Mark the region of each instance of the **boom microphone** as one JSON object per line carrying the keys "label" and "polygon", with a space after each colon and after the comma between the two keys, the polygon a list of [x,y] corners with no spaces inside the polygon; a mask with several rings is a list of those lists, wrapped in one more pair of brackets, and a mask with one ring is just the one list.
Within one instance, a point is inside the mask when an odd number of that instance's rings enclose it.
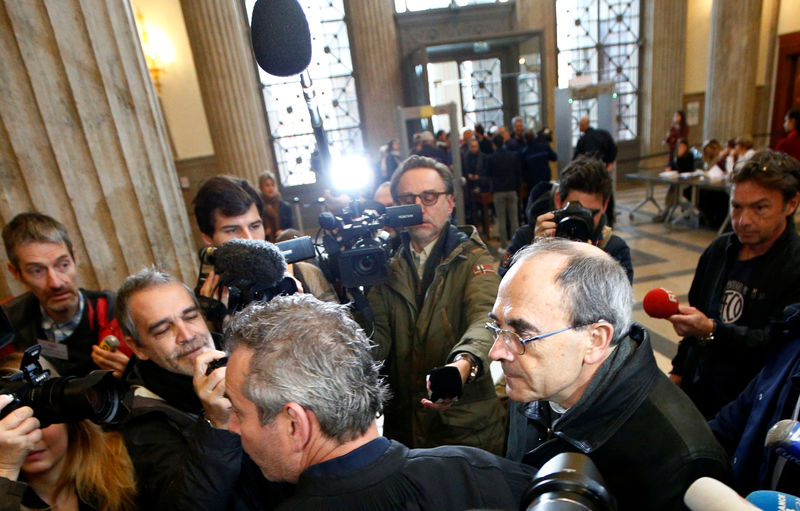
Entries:
{"label": "boom microphone", "polygon": [[703,477],[698,479],[689,486],[684,496],[684,502],[691,511],[758,511],[759,508],[748,502],[729,487],[717,480],[709,477]]}
{"label": "boom microphone", "polygon": [[765,446],[769,448],[774,449],[777,453],[793,462],[800,464],[800,422],[787,419],[785,419],[778,422],[770,428],[766,437]]}
{"label": "boom microphone", "polygon": [[222,244],[215,252],[215,267],[220,277],[220,285],[229,286],[244,282],[257,283],[262,287],[271,287],[277,285],[283,278],[287,268],[284,257],[279,249],[273,244],[264,240],[232,239]]}
{"label": "boom microphone", "polygon": [[643,309],[649,316],[654,318],[665,319],[677,313],[679,305],[677,295],[667,289],[661,288],[655,288],[648,292],[643,299]]}
{"label": "boom microphone", "polygon": [[307,68],[311,60],[311,42],[309,26],[302,9],[296,0],[257,0],[253,9],[251,21],[251,38],[256,61],[263,70],[271,75],[284,77],[299,74]]}

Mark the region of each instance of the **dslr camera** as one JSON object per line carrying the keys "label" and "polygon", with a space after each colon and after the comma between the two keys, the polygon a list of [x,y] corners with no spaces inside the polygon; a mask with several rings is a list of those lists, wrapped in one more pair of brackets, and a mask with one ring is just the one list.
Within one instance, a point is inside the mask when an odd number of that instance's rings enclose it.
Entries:
{"label": "dslr camera", "polygon": [[329,212],[322,212],[319,217],[319,225],[325,232],[323,240],[326,256],[319,261],[326,278],[332,283],[340,281],[343,287],[349,289],[378,284],[388,279],[388,262],[395,248],[388,236],[381,236],[378,231],[385,227],[395,228],[412,226],[422,223],[422,212],[420,204],[386,207],[376,202],[362,203],[354,201],[338,217]]}
{"label": "dslr camera", "polygon": [[580,202],[576,201],[572,202],[567,202],[565,206],[561,209],[553,211],[554,217],[553,221],[557,224],[555,236],[572,240],[585,242],[590,240],[595,230],[592,211],[582,206]]}
{"label": "dslr camera", "polygon": [[520,508],[527,511],[616,511],[617,507],[616,499],[609,491],[603,478],[596,466],[586,454],[569,452],[556,455],[545,463],[536,474],[532,483],[523,496]]}
{"label": "dslr camera", "polygon": [[122,388],[111,370],[97,370],[82,378],[72,376],[51,378],[49,370],[43,369],[39,361],[41,346],[37,344],[25,349],[19,372],[0,378],[0,394],[10,394],[14,400],[0,411],[0,420],[12,411],[24,406],[31,407],[42,428],[55,423],[72,423],[87,419],[97,424],[107,424],[114,420],[119,409]]}

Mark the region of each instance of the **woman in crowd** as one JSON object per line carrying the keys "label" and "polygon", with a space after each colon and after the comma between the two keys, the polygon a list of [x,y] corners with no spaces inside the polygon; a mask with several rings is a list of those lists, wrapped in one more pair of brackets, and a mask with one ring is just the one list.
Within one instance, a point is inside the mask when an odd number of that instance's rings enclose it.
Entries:
{"label": "woman in crowd", "polygon": [[389,181],[394,171],[402,160],[399,149],[399,141],[396,139],[392,139],[387,144],[384,151],[382,151],[382,157],[380,163],[380,178],[376,181],[380,182]]}
{"label": "woman in crowd", "polygon": [[282,200],[277,187],[277,182],[274,174],[269,171],[265,171],[259,177],[259,184],[260,194],[263,204],[263,218],[265,233],[268,241],[274,242],[277,236],[285,229],[293,228],[291,207],[286,201]]}
{"label": "woman in crowd", "polygon": [[[133,467],[120,434],[115,432],[104,433],[99,426],[87,420],[66,424],[53,424],[41,429],[30,407],[21,407],[5,415],[3,411],[13,400],[9,395],[0,395],[0,448],[0,511],[37,510],[71,511],[86,510],[109,511],[126,511],[135,509],[135,483]],[[0,361],[0,376],[16,372],[21,360],[21,355],[13,354]]]}
{"label": "woman in crowd", "polygon": [[676,150],[680,139],[688,139],[689,128],[684,119],[684,112],[681,110],[677,110],[674,114],[672,124],[669,129],[667,136],[664,141],[669,147],[668,160],[670,163],[677,157]]}

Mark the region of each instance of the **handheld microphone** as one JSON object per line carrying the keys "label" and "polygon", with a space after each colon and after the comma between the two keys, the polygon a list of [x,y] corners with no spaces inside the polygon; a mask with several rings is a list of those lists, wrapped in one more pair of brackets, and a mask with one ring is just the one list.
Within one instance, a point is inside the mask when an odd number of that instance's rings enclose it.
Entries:
{"label": "handheld microphone", "polygon": [[99,345],[100,348],[106,351],[113,352],[117,350],[120,346],[120,341],[116,336],[109,334],[104,337],[101,341]]}
{"label": "handheld microphone", "polygon": [[785,419],[778,422],[771,427],[767,434],[765,442],[765,446],[774,450],[780,455],[795,463],[800,464],[800,422],[787,419]]}
{"label": "handheld microphone", "polygon": [[717,480],[709,477],[703,477],[698,479],[689,486],[684,496],[684,502],[691,511],[757,511],[759,508],[748,502],[729,487]]}
{"label": "handheld microphone", "polygon": [[645,296],[643,300],[643,308],[648,316],[661,319],[665,319],[677,313],[679,305],[677,295],[667,289],[661,288],[656,288],[649,291]]}
{"label": "handheld microphone", "polygon": [[794,510],[800,509],[800,498],[782,492],[766,490],[761,490],[750,493],[745,499],[762,511],[771,511]]}
{"label": "handheld microphone", "polygon": [[258,64],[263,70],[271,75],[285,77],[300,73],[308,67],[312,54],[310,32],[307,20],[297,0],[257,0],[254,6],[251,19],[251,39],[256,60]]}

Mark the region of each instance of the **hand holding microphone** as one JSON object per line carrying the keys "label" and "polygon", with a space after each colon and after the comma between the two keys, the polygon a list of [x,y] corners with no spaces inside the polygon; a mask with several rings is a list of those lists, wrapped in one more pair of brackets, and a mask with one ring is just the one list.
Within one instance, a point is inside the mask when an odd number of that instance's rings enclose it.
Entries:
{"label": "hand holding microphone", "polygon": [[679,301],[676,294],[664,288],[656,288],[649,291],[645,296],[643,300],[643,310],[651,317],[661,319],[666,319],[673,315],[678,313],[679,305]]}
{"label": "hand holding microphone", "polygon": [[676,334],[682,337],[692,336],[701,339],[709,339],[715,328],[714,321],[706,316],[703,312],[693,306],[681,306],[676,294],[663,288],[656,288],[646,294],[643,301],[643,308],[650,317],[669,320],[673,325]]}

